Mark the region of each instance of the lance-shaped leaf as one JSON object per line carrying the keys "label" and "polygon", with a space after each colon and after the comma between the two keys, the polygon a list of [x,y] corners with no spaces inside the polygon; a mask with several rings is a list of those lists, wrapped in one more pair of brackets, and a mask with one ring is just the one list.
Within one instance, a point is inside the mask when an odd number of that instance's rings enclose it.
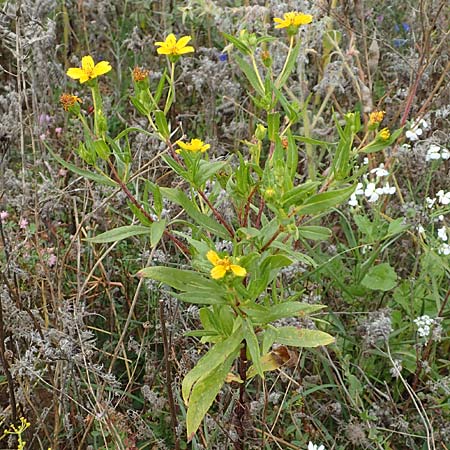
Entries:
{"label": "lance-shaped leaf", "polygon": [[124,226],[109,230],[96,236],[91,238],[87,238],[86,240],[93,243],[107,243],[119,241],[133,236],[140,235],[150,234],[153,229],[149,226],[129,225],[131,226]]}
{"label": "lance-shaped leaf", "polygon": [[287,327],[282,327],[278,329],[276,340],[277,343],[297,347],[307,348],[327,345],[333,343],[336,339],[327,333],[317,330],[301,329],[291,326]]}

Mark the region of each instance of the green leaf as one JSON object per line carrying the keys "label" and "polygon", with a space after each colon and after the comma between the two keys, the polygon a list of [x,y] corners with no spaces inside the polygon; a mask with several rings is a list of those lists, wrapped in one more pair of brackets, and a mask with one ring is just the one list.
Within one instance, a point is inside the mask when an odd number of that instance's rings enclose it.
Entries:
{"label": "green leaf", "polygon": [[124,226],[113,229],[91,238],[85,239],[89,242],[96,243],[107,243],[119,241],[133,236],[140,235],[150,234],[152,230],[151,227],[136,225],[131,225],[129,226]]}
{"label": "green leaf", "polygon": [[186,375],[182,383],[182,396],[185,403],[188,404],[191,390],[194,385],[204,374],[213,370],[222,364],[232,355],[237,353],[243,339],[244,334],[242,326],[238,321],[238,326],[232,335],[214,345],[198,362],[194,368]]}
{"label": "green leaf", "polygon": [[226,161],[211,162],[204,160],[200,160],[199,165],[198,171],[193,181],[198,187],[205,183],[208,179],[219,171],[228,164]]}
{"label": "green leaf", "polygon": [[403,127],[392,133],[392,134],[388,140],[384,141],[376,140],[372,143],[371,143],[362,149],[360,151],[364,153],[372,153],[380,151],[392,145],[398,138],[402,133],[404,127]]}
{"label": "green leaf", "polygon": [[251,49],[245,44],[237,38],[229,34],[225,33],[223,33],[224,37],[229,41],[240,51],[244,54],[249,55],[251,54]]}
{"label": "green leaf", "polygon": [[98,183],[110,186],[117,187],[117,184],[112,180],[103,175],[99,174],[86,170],[82,169],[75,165],[66,161],[56,154],[46,145],[46,147],[52,155],[54,159],[64,167],[73,172],[83,177],[94,181]]}
{"label": "green leaf", "polygon": [[387,263],[381,263],[381,264],[371,267],[368,272],[362,280],[361,284],[367,288],[372,290],[376,290],[387,291],[392,289],[396,286],[397,282],[397,275],[394,269]]}
{"label": "green leaf", "polygon": [[274,343],[276,339],[277,335],[277,329],[273,326],[269,325],[264,332],[262,346],[262,353],[263,355],[267,354]]}
{"label": "green leaf", "polygon": [[253,309],[249,307],[242,307],[242,309],[252,320],[256,324],[267,324],[283,318],[288,318],[294,316],[304,316],[320,310],[326,307],[325,305],[318,305],[320,304],[313,305],[305,303],[291,301],[293,302],[285,302],[270,306],[271,307],[261,307],[257,309]]}
{"label": "green leaf", "polygon": [[180,294],[173,294],[173,296],[184,302],[189,303],[196,304],[211,305],[228,304],[227,299],[223,296],[219,296],[217,291],[205,290],[198,289],[194,291],[185,292]]}
{"label": "green leaf", "polygon": [[252,322],[247,318],[244,323],[244,338],[247,342],[247,346],[253,365],[256,370],[257,374],[262,378],[264,377],[263,369],[261,363],[261,356],[259,344],[256,334],[255,334]]}
{"label": "green leaf", "polygon": [[271,142],[275,142],[276,137],[278,137],[279,130],[280,126],[280,113],[278,112],[274,112],[272,113],[268,113],[267,115],[268,133],[268,137]]}
{"label": "green leaf", "polygon": [[302,203],[307,196],[314,192],[316,188],[320,185],[320,182],[313,181],[309,181],[297,186],[292,189],[284,193],[281,199],[282,206],[285,208],[288,208],[293,205],[297,205]]}
{"label": "green leaf", "polygon": [[153,112],[155,116],[155,121],[158,131],[165,140],[169,139],[170,135],[169,127],[168,124],[165,113],[161,110],[157,110]]}
{"label": "green leaf", "polygon": [[214,292],[220,292],[224,290],[220,284],[213,280],[206,278],[197,272],[168,267],[158,266],[152,266],[140,270],[137,274],[138,277],[150,278],[168,285],[175,289],[182,291],[192,291],[196,289],[208,289]]}
{"label": "green leaf", "polygon": [[298,231],[300,236],[306,239],[317,240],[327,240],[332,234],[331,230],[325,227],[319,226],[299,226]]}
{"label": "green leaf", "polygon": [[317,214],[325,211],[331,208],[336,207],[343,202],[348,199],[355,189],[355,186],[352,185],[345,188],[341,189],[317,194],[312,196],[308,199],[301,205],[297,208],[297,212],[303,215],[308,214]]}
{"label": "green leaf", "polygon": [[151,227],[151,231],[150,238],[151,246],[154,247],[158,244],[165,230],[166,225],[166,221],[165,219],[161,219],[161,220],[153,222],[152,226]]}
{"label": "green leaf", "polygon": [[191,441],[199,427],[203,419],[210,408],[223,385],[226,377],[230,371],[233,362],[237,355],[238,349],[235,347],[233,352],[219,365],[212,370],[206,370],[206,373],[198,379],[192,390],[189,400],[189,405],[187,411],[186,419],[187,435],[188,441]]}
{"label": "green leaf", "polygon": [[264,88],[258,78],[254,68],[242,58],[236,55],[235,54],[235,58],[239,66],[249,81],[252,86],[258,94],[262,97],[265,95]]}
{"label": "green leaf", "polygon": [[318,330],[300,329],[295,327],[289,326],[279,328],[277,333],[276,342],[280,344],[288,345],[296,347],[307,347],[309,348],[327,345],[333,343],[336,339],[327,333]]}
{"label": "green leaf", "polygon": [[206,230],[213,233],[218,237],[225,239],[229,239],[230,235],[223,225],[219,224],[215,219],[200,212],[198,209],[187,196],[184,192],[179,189],[167,188],[160,188],[161,192],[165,197],[183,207],[184,211],[193,219]]}

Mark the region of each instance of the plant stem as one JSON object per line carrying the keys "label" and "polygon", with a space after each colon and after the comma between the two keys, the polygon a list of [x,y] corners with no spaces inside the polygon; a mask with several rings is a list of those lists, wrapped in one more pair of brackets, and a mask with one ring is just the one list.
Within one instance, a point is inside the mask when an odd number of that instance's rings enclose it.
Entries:
{"label": "plant stem", "polygon": [[237,434],[238,434],[238,440],[234,442],[234,446],[235,450],[244,450],[245,448],[246,433],[245,430],[245,421],[248,409],[247,405],[246,386],[247,360],[246,352],[247,350],[245,340],[241,348],[238,363],[239,374],[242,381],[239,388],[239,400],[236,406],[235,410]]}
{"label": "plant stem", "polygon": [[170,352],[170,348],[165,324],[164,301],[160,299],[159,304],[159,311],[161,328],[161,332],[164,350],[164,356],[166,375],[166,383],[169,407],[170,411],[172,429],[174,434],[175,444],[175,450],[179,450],[180,446],[179,439],[177,433],[177,426],[178,424],[176,412],[176,407],[173,394],[172,387],[171,365],[169,356]]}

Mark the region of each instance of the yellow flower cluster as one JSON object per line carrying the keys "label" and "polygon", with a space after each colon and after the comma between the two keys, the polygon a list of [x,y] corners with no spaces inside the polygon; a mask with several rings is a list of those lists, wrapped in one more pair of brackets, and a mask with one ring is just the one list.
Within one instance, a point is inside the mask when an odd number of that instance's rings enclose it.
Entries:
{"label": "yellow flower cluster", "polygon": [[143,69],[139,67],[135,67],[132,72],[132,76],[134,81],[136,81],[136,82],[145,80],[148,76],[149,75],[149,71],[147,69]]}
{"label": "yellow flower cluster", "polygon": [[387,128],[383,128],[379,133],[378,135],[380,139],[385,141],[389,139],[390,137],[390,130]]}
{"label": "yellow flower cluster", "polygon": [[214,267],[211,269],[210,274],[213,279],[220,279],[224,277],[228,272],[232,272],[236,276],[241,277],[245,277],[247,273],[246,269],[238,265],[233,264],[229,256],[225,256],[224,258],[220,258],[218,254],[214,250],[209,250],[206,256],[209,261]]}
{"label": "yellow flower cluster", "polygon": [[374,124],[378,124],[381,123],[385,115],[385,111],[374,111],[369,114],[369,126]]}
{"label": "yellow flower cluster", "polygon": [[63,93],[60,97],[60,102],[62,105],[65,111],[69,111],[69,109],[77,103],[82,103],[81,99],[75,95],[74,95],[67,93]]}
{"label": "yellow flower cluster", "polygon": [[[180,140],[176,142],[180,149],[190,152],[196,153],[200,152],[204,152],[210,148],[210,144],[205,144],[202,140],[196,138],[190,140],[192,141],[188,142],[184,142],[180,141]],[[180,150],[177,150],[177,153],[180,153]]]}

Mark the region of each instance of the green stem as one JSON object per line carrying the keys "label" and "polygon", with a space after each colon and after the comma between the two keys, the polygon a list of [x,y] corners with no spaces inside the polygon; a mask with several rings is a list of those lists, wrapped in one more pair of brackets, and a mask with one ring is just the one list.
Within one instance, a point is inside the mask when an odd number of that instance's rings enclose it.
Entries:
{"label": "green stem", "polygon": [[170,80],[169,89],[164,109],[164,114],[167,114],[169,110],[171,105],[175,100],[175,91],[174,82],[175,62],[171,60],[171,69]]}
{"label": "green stem", "polygon": [[252,52],[250,56],[255,73],[259,83],[263,92],[265,92],[265,87],[260,75],[253,52]]}
{"label": "green stem", "polygon": [[290,36],[290,41],[288,53],[285,59],[285,61],[282,70],[279,75],[276,81],[276,87],[279,88],[279,84],[281,81],[283,77],[283,75],[286,69],[288,61],[289,61],[290,55],[292,51],[294,42],[294,35]]}

